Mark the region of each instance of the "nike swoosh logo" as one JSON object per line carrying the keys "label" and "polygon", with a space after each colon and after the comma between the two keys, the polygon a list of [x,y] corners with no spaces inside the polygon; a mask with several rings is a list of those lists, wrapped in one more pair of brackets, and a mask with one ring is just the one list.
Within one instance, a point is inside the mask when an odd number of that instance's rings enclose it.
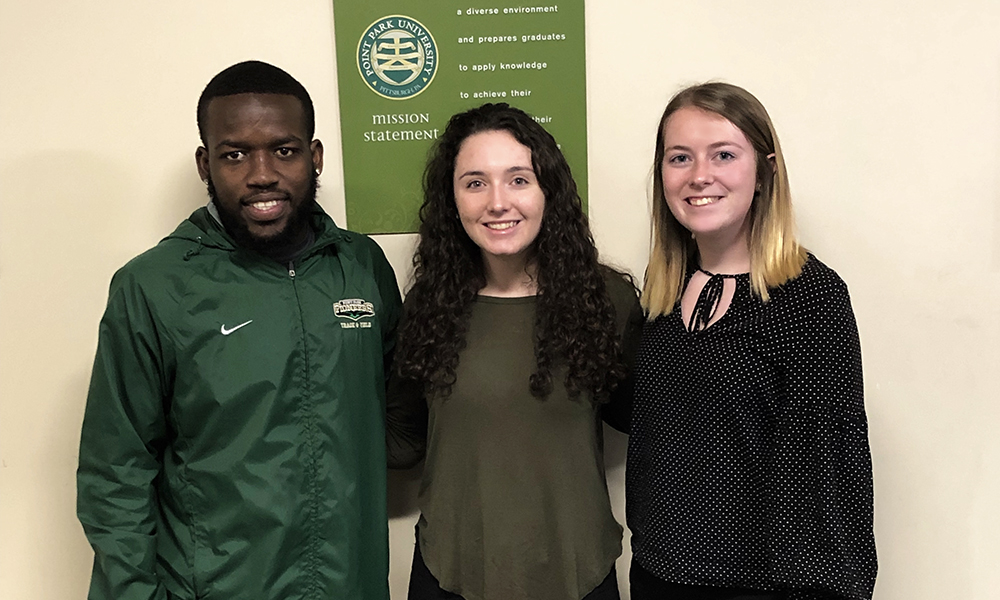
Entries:
{"label": "nike swoosh logo", "polygon": [[223,336],[227,336],[239,329],[253,322],[249,320],[239,325],[235,326],[228,330],[225,325],[222,325],[220,330]]}

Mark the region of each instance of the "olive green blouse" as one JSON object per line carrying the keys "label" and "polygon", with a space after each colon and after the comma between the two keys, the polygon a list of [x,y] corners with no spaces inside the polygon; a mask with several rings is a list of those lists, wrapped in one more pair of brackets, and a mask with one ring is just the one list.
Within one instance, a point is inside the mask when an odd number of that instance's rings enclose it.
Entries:
{"label": "olive green blouse", "polygon": [[[604,469],[601,408],[585,394],[571,400],[564,387],[565,368],[553,369],[553,392],[543,399],[531,395],[528,376],[534,371],[533,328],[536,297],[502,298],[480,296],[473,305],[465,346],[461,354],[451,395],[429,399],[425,463],[419,497],[418,537],[423,558],[442,588],[472,600],[509,600],[513,598],[543,598],[551,600],[579,600],[605,579],[621,551],[622,529],[612,515]],[[619,333],[640,328],[642,317],[633,285],[617,277],[608,277],[608,289],[617,313],[615,328]],[[389,397],[389,462],[406,446],[399,431],[423,429],[417,424],[400,423],[402,418],[420,419],[418,412],[401,410],[399,397]]]}

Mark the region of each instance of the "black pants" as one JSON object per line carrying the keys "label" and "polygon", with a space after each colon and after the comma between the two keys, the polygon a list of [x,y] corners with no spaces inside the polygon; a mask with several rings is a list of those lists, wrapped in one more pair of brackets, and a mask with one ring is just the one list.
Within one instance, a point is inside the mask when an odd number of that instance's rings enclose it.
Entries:
{"label": "black pants", "polygon": [[[438,581],[428,569],[423,561],[418,542],[415,548],[409,583],[408,600],[465,600],[462,596],[441,589]],[[602,583],[585,596],[583,600],[620,600],[615,568],[613,565],[611,571]],[[512,598],[508,600],[539,600],[531,598],[520,599]]]}
{"label": "black pants", "polygon": [[765,591],[742,588],[733,588],[687,585],[668,582],[660,579],[641,566],[634,558],[630,567],[630,592],[632,600],[786,600],[788,596],[786,592]]}

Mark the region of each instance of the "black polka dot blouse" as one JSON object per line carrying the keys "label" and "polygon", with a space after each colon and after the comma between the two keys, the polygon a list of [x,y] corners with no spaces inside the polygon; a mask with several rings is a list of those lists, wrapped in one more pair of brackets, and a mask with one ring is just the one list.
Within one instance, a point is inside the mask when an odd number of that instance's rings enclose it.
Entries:
{"label": "black polka dot blouse", "polygon": [[626,476],[627,516],[634,558],[653,575],[674,583],[789,591],[792,599],[871,598],[877,568],[873,531],[873,491],[859,339],[846,285],[834,271],[810,255],[801,275],[773,291],[767,304],[751,293],[748,275],[737,275],[734,301],[719,321],[700,331],[687,332],[678,309],[645,325],[636,361],[635,392]]}

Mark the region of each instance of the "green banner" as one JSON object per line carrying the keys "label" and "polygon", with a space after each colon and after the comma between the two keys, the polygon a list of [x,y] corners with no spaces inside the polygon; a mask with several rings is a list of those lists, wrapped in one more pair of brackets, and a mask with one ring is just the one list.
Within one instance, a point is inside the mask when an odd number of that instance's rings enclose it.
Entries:
{"label": "green banner", "polygon": [[584,0],[548,5],[505,2],[476,5],[449,1],[407,2],[389,0],[334,0],[334,14],[347,217],[348,228],[365,233],[414,233],[418,227],[418,210],[422,200],[422,176],[429,149],[453,114],[489,102],[506,102],[529,113],[555,137],[569,163],[583,199],[587,200],[587,162]]}

